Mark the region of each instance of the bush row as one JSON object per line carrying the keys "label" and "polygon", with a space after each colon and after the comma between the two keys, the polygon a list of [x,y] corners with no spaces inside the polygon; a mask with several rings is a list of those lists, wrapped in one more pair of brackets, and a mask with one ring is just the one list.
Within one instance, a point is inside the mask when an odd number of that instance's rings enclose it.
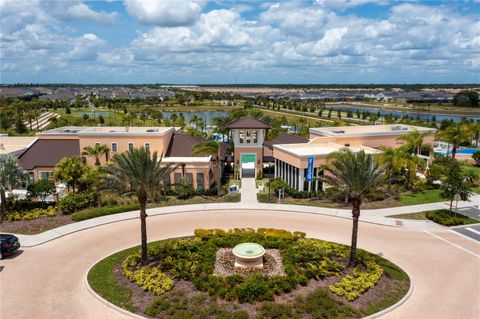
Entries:
{"label": "bush row", "polygon": [[92,206],[95,202],[95,194],[92,192],[80,192],[76,193],[72,192],[65,196],[60,199],[57,206],[60,211],[65,215],[69,215],[79,210]]}
{"label": "bush row", "polygon": [[110,206],[98,207],[90,208],[76,212],[72,214],[72,220],[76,222],[88,219],[114,214],[131,211],[139,209],[139,203],[134,203],[134,204],[118,206]]}
{"label": "bush row", "polygon": [[459,214],[455,215],[454,213],[449,210],[445,209],[440,209],[438,210],[428,211],[425,216],[430,220],[442,225],[447,226],[452,226],[469,224],[475,222],[475,220]]}
{"label": "bush row", "polygon": [[48,208],[44,209],[40,208],[36,208],[28,211],[21,212],[17,212],[13,211],[8,213],[5,218],[8,222],[9,221],[31,220],[43,217],[52,217],[56,215],[56,211],[54,207],[50,206]]}

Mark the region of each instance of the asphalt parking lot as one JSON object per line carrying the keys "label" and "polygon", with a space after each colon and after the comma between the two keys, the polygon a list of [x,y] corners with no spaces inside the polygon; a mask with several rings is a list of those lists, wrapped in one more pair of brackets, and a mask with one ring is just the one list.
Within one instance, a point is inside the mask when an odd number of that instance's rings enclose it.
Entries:
{"label": "asphalt parking lot", "polygon": [[465,225],[467,226],[456,227],[452,229],[452,230],[470,238],[479,242],[480,242],[480,225]]}

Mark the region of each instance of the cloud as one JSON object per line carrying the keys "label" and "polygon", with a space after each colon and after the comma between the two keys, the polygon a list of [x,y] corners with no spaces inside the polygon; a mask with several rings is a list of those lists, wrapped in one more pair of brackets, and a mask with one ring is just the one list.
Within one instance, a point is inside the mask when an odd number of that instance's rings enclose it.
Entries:
{"label": "cloud", "polygon": [[106,24],[114,24],[118,13],[114,12],[110,13],[93,11],[89,6],[83,3],[79,3],[69,7],[66,12],[66,16],[70,18],[77,19],[81,19],[90,20]]}
{"label": "cloud", "polygon": [[177,0],[173,1],[169,0],[146,1],[142,0],[125,0],[124,4],[128,13],[140,21],[141,23],[165,27],[190,26],[199,18],[203,7],[203,2],[188,0]]}
{"label": "cloud", "polygon": [[387,0],[317,0],[316,3],[323,6],[328,7],[339,9],[343,10],[359,6],[366,4],[374,4],[378,5],[383,6],[387,5],[390,2]]}

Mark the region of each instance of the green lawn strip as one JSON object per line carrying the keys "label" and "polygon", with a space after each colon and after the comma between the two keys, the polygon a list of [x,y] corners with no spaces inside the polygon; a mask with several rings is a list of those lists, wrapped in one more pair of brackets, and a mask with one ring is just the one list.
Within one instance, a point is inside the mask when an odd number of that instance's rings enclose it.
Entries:
{"label": "green lawn strip", "polygon": [[418,213],[413,213],[399,214],[386,216],[386,217],[391,218],[409,219],[414,220],[426,220],[425,212],[416,212]]}
{"label": "green lawn strip", "polygon": [[405,206],[421,204],[446,201],[440,196],[441,190],[439,189],[430,189],[414,192],[403,194],[400,197],[400,205]]}
{"label": "green lawn strip", "polygon": [[376,263],[380,265],[383,269],[386,276],[392,279],[398,280],[398,285],[397,289],[396,289],[385,295],[384,295],[382,299],[375,301],[366,306],[367,307],[363,311],[365,315],[370,315],[376,313],[393,305],[402,299],[408,291],[410,286],[410,279],[405,271],[391,262],[375,254],[374,258]]}
{"label": "green lawn strip", "polygon": [[[168,197],[164,200],[156,203],[149,204],[148,208],[164,207],[182,205],[201,204],[223,202],[240,202],[240,194],[231,195],[229,194],[220,198],[213,196],[208,197],[200,196],[195,196],[191,198],[182,200],[178,199],[175,197]],[[135,202],[134,204],[97,207],[90,208],[79,211],[72,214],[72,220],[76,222],[98,217],[103,216],[137,210],[139,209],[139,205]]]}
{"label": "green lawn strip", "polygon": [[132,294],[130,289],[118,283],[113,271],[114,267],[128,255],[139,247],[133,247],[110,256],[102,260],[92,267],[87,276],[88,282],[93,290],[103,298],[116,305],[129,311],[135,311],[134,307],[130,302]]}
{"label": "green lawn strip", "polygon": [[457,214],[447,209],[441,209],[437,210],[429,211],[425,212],[425,214],[428,219],[445,226],[451,226],[464,225],[480,223],[480,220],[479,220],[462,215],[457,212]]}

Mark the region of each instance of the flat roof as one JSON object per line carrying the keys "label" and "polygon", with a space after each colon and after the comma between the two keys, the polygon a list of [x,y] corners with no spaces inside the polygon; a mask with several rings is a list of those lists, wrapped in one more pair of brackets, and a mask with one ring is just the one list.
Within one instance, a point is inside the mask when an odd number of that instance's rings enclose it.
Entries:
{"label": "flat roof", "polygon": [[383,125],[373,125],[351,126],[324,127],[316,128],[310,128],[309,130],[311,133],[323,136],[337,137],[350,136],[365,136],[386,135],[384,136],[393,135],[400,135],[407,134],[416,130],[422,133],[427,132],[435,133],[437,129],[403,124],[385,124]]}
{"label": "flat roof", "polygon": [[12,136],[0,135],[0,154],[13,154],[18,155],[31,146],[37,139],[37,137],[30,137],[32,136],[27,137],[23,136]]}
{"label": "flat roof", "polygon": [[115,126],[104,126],[86,127],[68,126],[48,130],[38,134],[39,135],[69,135],[76,134],[80,136],[99,135],[163,135],[171,131],[178,130],[174,127],[155,127]]}
{"label": "flat roof", "polygon": [[327,156],[333,153],[341,150],[346,148],[351,150],[355,152],[362,150],[367,154],[378,154],[382,153],[382,151],[369,147],[361,145],[362,146],[353,146],[347,147],[343,145],[331,142],[319,143],[310,143],[290,144],[279,144],[273,145],[273,148],[279,150],[284,151],[298,157],[317,156]]}
{"label": "flat roof", "polygon": [[184,163],[209,163],[212,157],[210,154],[209,156],[199,157],[164,157],[162,160],[162,164],[163,162],[170,163],[179,163],[177,164]]}

